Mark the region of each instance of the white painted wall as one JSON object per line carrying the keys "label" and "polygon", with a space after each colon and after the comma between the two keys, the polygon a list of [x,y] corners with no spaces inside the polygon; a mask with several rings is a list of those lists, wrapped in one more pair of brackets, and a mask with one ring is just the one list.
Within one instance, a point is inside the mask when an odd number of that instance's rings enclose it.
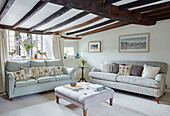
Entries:
{"label": "white painted wall", "polygon": [[[157,25],[151,26],[131,25],[126,26],[117,28],[102,32],[86,36],[84,36],[82,40],[79,41],[79,50],[81,54],[82,55],[87,59],[89,64],[93,67],[98,68],[100,68],[100,64],[105,61],[120,60],[130,60],[128,61],[139,60],[158,61],[166,62],[169,66],[168,73],[166,80],[167,85],[168,83],[168,88],[170,88],[170,20],[164,20],[166,21],[161,21],[156,24]],[[120,35],[124,35],[142,33],[147,33],[149,32],[150,34],[150,52],[148,53],[119,53],[118,50],[118,38]],[[101,53],[88,53],[88,42],[90,41],[101,41],[102,51]]]}

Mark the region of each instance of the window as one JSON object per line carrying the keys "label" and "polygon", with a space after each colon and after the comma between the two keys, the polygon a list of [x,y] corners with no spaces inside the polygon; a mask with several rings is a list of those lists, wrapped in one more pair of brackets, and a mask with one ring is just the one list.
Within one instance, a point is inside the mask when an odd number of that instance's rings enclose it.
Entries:
{"label": "window", "polygon": [[38,49],[39,50],[42,50],[42,40],[43,36],[41,35],[31,34],[23,33],[12,31],[8,31],[9,37],[8,35],[8,39],[9,51],[13,51],[11,50],[13,49],[17,50],[17,55],[22,56],[26,56],[26,51],[24,47],[20,45],[17,45],[17,36],[15,35],[20,34],[20,37],[23,42],[29,35],[31,37],[32,41],[36,41],[35,40],[37,41],[35,47],[32,48],[33,54],[37,54]]}
{"label": "window", "polygon": [[67,53],[67,55],[74,55],[74,47],[64,47],[64,53]]}

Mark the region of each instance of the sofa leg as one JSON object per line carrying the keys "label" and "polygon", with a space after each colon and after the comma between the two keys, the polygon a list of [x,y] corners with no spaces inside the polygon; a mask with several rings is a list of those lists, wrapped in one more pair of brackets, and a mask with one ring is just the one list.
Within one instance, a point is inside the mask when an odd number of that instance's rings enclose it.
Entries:
{"label": "sofa leg", "polygon": [[48,94],[48,91],[46,91],[46,94]]}
{"label": "sofa leg", "polygon": [[60,104],[59,103],[59,98],[60,97],[56,96],[56,103]]}
{"label": "sofa leg", "polygon": [[83,109],[83,116],[87,116],[87,110],[89,109]]}
{"label": "sofa leg", "polygon": [[113,98],[111,98],[110,101],[110,106],[112,106],[113,100]]}
{"label": "sofa leg", "polygon": [[156,97],[156,101],[159,105],[159,99],[160,98]]}
{"label": "sofa leg", "polygon": [[166,95],[164,91],[163,95]]}
{"label": "sofa leg", "polygon": [[9,99],[12,103],[13,99],[13,98],[9,98]]}

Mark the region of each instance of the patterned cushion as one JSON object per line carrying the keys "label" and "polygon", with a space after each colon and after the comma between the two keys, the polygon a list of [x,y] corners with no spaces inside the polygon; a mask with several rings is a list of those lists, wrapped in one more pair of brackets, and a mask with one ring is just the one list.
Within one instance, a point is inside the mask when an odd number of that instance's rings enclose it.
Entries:
{"label": "patterned cushion", "polygon": [[26,77],[29,78],[33,77],[32,67],[31,69],[31,67],[27,68],[25,68],[21,67],[22,70],[24,70]]}
{"label": "patterned cushion", "polygon": [[45,70],[45,75],[51,75],[49,76],[55,75],[55,70],[54,66],[49,66],[51,67],[46,67]]}
{"label": "patterned cushion", "polygon": [[160,82],[157,81],[149,78],[146,78],[134,76],[128,76],[120,75],[117,77],[117,81],[120,82],[131,84],[144,86],[156,88],[160,88]]}
{"label": "patterned cushion", "polygon": [[45,67],[32,67],[33,74],[33,78],[45,76]]}
{"label": "patterned cushion", "polygon": [[145,64],[144,67],[143,74],[142,72],[142,77],[147,77],[148,78],[155,79],[156,75],[160,72],[161,68],[160,67],[156,67],[150,66]]}
{"label": "patterned cushion", "polygon": [[89,75],[91,77],[104,80],[112,81],[116,81],[117,79],[118,74],[110,73],[96,72],[90,72]]}
{"label": "patterned cushion", "polygon": [[15,77],[15,81],[26,80],[27,78],[24,72],[24,70],[19,70],[21,71],[11,72],[13,73]]}
{"label": "patterned cushion", "polygon": [[131,65],[127,66],[123,65],[119,65],[119,73],[117,74],[122,75],[130,75],[131,68],[132,66]]}
{"label": "patterned cushion", "polygon": [[55,74],[58,75],[59,74],[63,74],[62,68],[64,67],[62,66],[54,66],[55,70]]}

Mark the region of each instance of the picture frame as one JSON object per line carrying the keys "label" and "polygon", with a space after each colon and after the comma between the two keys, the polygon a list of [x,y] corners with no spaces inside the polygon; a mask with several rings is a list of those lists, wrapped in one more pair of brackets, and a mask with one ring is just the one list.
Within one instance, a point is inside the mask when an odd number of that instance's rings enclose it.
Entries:
{"label": "picture frame", "polygon": [[137,34],[125,35],[119,36],[119,52],[122,53],[149,53],[150,41],[150,33],[139,33],[141,34]]}
{"label": "picture frame", "polygon": [[89,42],[88,43],[88,52],[91,53],[97,53],[101,52],[101,41],[91,41]]}

